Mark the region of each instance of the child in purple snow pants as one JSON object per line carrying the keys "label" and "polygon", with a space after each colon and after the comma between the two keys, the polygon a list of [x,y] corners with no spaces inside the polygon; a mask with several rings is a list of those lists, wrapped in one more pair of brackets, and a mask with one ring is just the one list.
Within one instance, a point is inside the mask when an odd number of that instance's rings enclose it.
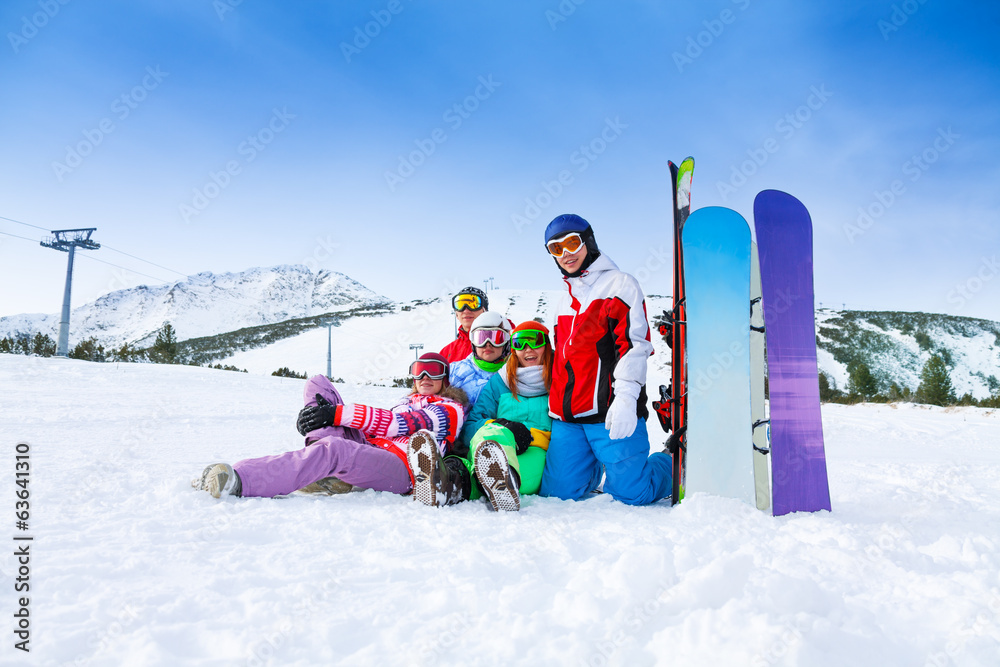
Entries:
{"label": "child in purple snow pants", "polygon": [[[355,428],[340,426],[326,426],[307,433],[304,449],[241,461],[232,466],[242,481],[242,497],[271,497],[290,493],[331,475],[356,486],[401,494],[407,493],[411,487],[410,476],[406,466],[400,458],[389,451],[370,444],[363,433]],[[315,376],[307,381],[304,390],[305,406],[317,406],[316,393],[333,405],[343,405],[343,400],[331,382],[325,376]]]}
{"label": "child in purple snow pants", "polygon": [[449,386],[447,361],[437,353],[426,353],[410,365],[415,389],[389,410],[360,404],[346,404],[329,380],[323,376],[314,376],[306,382],[304,389],[305,406],[299,413],[297,428],[305,437],[305,446],[299,450],[241,461],[232,466],[222,463],[208,466],[194,485],[216,496],[269,497],[285,495],[331,477],[347,485],[406,495],[412,488],[412,475],[405,457],[410,438],[420,433],[438,446],[442,455],[448,453],[461,428],[468,405],[461,391]]}

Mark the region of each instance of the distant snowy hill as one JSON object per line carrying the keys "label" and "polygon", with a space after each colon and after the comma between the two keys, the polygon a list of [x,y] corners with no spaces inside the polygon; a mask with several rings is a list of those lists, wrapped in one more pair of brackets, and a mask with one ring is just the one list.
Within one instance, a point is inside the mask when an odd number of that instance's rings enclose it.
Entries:
{"label": "distant snowy hill", "polygon": [[[448,298],[441,297],[432,300],[398,304],[389,312],[372,316],[351,317],[342,321],[329,334],[332,350],[331,374],[347,381],[387,385],[406,375],[409,363],[419,352],[438,351],[455,338],[455,321]],[[325,327],[317,327],[282,339],[272,344],[256,346],[242,345],[239,350],[213,361],[246,369],[252,373],[268,374],[280,367],[288,367],[298,372],[312,374],[325,372],[328,343],[328,333]],[[504,315],[516,323],[537,318],[551,327],[560,294],[559,290],[494,290],[489,293],[490,309]],[[418,350],[411,349],[410,345],[423,346]],[[265,328],[274,329],[282,325],[273,325]]]}
{"label": "distant snowy hill", "polygon": [[[73,311],[71,344],[94,335],[106,348],[126,342],[147,346],[165,321],[171,321],[181,342],[180,358],[189,363],[204,364],[224,363],[265,375],[283,366],[305,373],[325,373],[328,336],[322,314],[337,313],[337,326],[331,331],[332,351],[331,374],[349,381],[388,384],[405,375],[408,364],[417,351],[439,350],[455,337],[455,322],[447,296],[397,304],[342,274],[329,272],[312,273],[303,266],[278,266],[217,275],[205,272],[168,286],[135,288],[111,293]],[[944,357],[956,394],[982,399],[1000,392],[1000,322],[925,313],[838,311],[822,308],[816,311],[819,368],[839,390],[847,390],[849,370],[856,362],[866,362],[884,393],[893,385],[916,390],[921,369],[933,353]],[[491,310],[502,313],[516,323],[536,318],[551,327],[563,289],[543,290],[494,290],[489,293]],[[56,338],[58,315],[19,315],[0,318],[0,337],[40,331]],[[651,396],[659,383],[668,383],[670,350],[654,331],[655,352],[648,370]],[[651,322],[672,304],[669,296],[647,295],[647,313]]]}
{"label": "distant snowy hill", "polygon": [[[916,390],[923,365],[934,352],[942,355],[946,360],[957,396],[970,393],[977,399],[988,398],[1000,388],[1000,322],[922,313],[881,313],[819,309],[817,315],[819,369],[841,390],[847,389],[848,369],[854,361],[866,361],[884,392],[893,383]],[[414,358],[409,344],[421,344],[423,351],[440,349],[454,338],[454,319],[445,298],[397,306],[394,312],[375,317],[353,318],[332,331],[332,375],[351,381],[385,384],[405,375],[407,360]],[[289,336],[272,345],[246,346],[240,351],[214,360],[258,373],[269,373],[282,366],[309,373],[326,372],[327,330],[316,329]],[[491,308],[517,323],[533,318],[552,326],[561,290],[496,290],[489,293]],[[660,336],[653,332],[654,356],[650,359],[648,385],[652,396],[660,383],[669,383],[670,350]],[[669,296],[648,295],[647,312],[651,322],[672,304]]]}
{"label": "distant snowy hill", "polygon": [[[153,287],[141,286],[109,293],[92,302],[74,309],[71,316],[70,345],[93,336],[104,346],[118,346],[126,342],[143,346],[150,344],[164,322],[171,321],[179,340],[208,336],[242,328],[277,323],[292,319],[368,306],[391,305],[390,300],[377,294],[343,274],[327,271],[313,272],[301,265],[254,268],[238,273],[215,274],[203,272],[172,284]],[[57,338],[59,314],[17,315],[0,318],[0,337],[41,332]]]}

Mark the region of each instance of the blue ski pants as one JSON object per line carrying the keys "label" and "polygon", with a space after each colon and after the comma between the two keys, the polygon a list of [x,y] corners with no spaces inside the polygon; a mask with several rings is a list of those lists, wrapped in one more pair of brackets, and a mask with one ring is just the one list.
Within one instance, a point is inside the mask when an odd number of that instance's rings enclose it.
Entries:
{"label": "blue ski pants", "polygon": [[603,490],[618,501],[631,505],[645,505],[669,496],[672,489],[672,459],[668,454],[660,453],[649,454],[649,443],[645,420],[639,419],[633,435],[620,440],[611,440],[604,423],[576,424],[553,420],[552,433],[541,482],[540,495],[575,500],[583,499],[598,486],[603,472],[607,475]]}

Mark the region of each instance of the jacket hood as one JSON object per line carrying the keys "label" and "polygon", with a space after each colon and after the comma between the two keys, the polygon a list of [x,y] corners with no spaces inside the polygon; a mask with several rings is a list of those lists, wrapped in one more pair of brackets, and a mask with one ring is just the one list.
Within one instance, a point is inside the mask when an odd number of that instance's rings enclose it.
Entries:
{"label": "jacket hood", "polygon": [[581,279],[586,283],[593,282],[599,273],[610,270],[619,271],[618,267],[607,255],[601,254],[585,269],[572,276],[566,275],[563,280],[577,279]]}
{"label": "jacket hood", "polygon": [[471,404],[465,391],[457,386],[449,385],[438,394],[440,396],[454,401],[460,403],[465,411],[468,412],[471,407]]}

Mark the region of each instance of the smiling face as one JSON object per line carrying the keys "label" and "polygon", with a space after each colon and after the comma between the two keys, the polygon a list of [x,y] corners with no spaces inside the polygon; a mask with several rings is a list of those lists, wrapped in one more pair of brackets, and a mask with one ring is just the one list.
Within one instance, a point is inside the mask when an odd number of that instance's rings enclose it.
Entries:
{"label": "smiling face", "polygon": [[414,388],[419,395],[427,395],[438,394],[443,388],[444,382],[444,378],[435,380],[426,375],[414,380]]}
{"label": "smiling face", "polygon": [[485,312],[485,309],[481,308],[477,310],[468,310],[454,311],[459,324],[460,328],[467,332],[469,331],[472,324],[478,316]]}
{"label": "smiling face", "polygon": [[578,270],[587,256],[588,251],[586,245],[582,245],[579,250],[575,253],[564,252],[563,256],[555,258],[558,265],[565,271],[571,274]]}
{"label": "smiling face", "polygon": [[529,347],[523,348],[525,349],[515,351],[519,367],[528,367],[541,365],[543,361],[543,352],[544,348],[536,349],[532,349]]}

